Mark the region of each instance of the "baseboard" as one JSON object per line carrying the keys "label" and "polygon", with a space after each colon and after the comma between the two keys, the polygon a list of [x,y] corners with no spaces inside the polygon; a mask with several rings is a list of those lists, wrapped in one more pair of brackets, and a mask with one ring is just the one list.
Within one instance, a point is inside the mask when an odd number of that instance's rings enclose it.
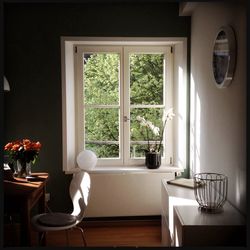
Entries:
{"label": "baseboard", "polygon": [[160,214],[155,216],[131,216],[111,217],[100,217],[84,218],[82,222],[84,226],[93,227],[97,227],[106,226],[104,227],[111,226],[134,226],[151,225],[160,226],[161,224],[161,218]]}

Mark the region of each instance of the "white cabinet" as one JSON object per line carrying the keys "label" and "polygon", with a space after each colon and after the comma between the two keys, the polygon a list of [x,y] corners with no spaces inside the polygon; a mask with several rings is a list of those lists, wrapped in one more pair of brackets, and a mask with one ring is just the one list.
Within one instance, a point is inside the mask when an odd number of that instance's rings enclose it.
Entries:
{"label": "white cabinet", "polygon": [[193,189],[169,184],[167,184],[167,180],[163,179],[162,182],[162,245],[167,246],[246,246],[246,219],[228,202],[225,203],[223,207],[223,212],[214,214],[202,212],[198,207],[198,203],[196,202]]}

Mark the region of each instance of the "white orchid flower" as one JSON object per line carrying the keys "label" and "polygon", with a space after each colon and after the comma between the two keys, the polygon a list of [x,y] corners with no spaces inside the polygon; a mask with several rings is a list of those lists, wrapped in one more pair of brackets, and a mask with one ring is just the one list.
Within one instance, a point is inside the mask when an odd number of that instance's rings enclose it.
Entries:
{"label": "white orchid flower", "polygon": [[160,132],[160,128],[155,126],[152,122],[148,122],[149,127],[152,131],[154,134],[154,135],[159,136]]}
{"label": "white orchid flower", "polygon": [[[162,143],[163,139],[163,136],[167,121],[172,120],[175,115],[173,112],[173,108],[170,108],[166,113],[165,119],[161,122],[163,122],[163,124],[161,128],[155,126],[151,121],[147,121],[144,117],[138,116],[136,117],[137,121],[139,121],[141,126],[143,126],[147,128],[147,133],[148,147],[148,151],[153,152],[161,152]],[[156,138],[155,141],[154,145],[150,145],[149,141],[149,137],[148,130],[149,128],[155,136],[159,136],[159,138]],[[159,143],[156,142],[159,140]]]}
{"label": "white orchid flower", "polygon": [[168,120],[172,120],[175,115],[173,112],[173,108],[171,108],[167,111],[166,118],[167,122]]}
{"label": "white orchid flower", "polygon": [[141,126],[145,126],[149,128],[154,134],[154,135],[159,136],[160,132],[160,129],[157,127],[150,121],[145,120],[145,118],[140,116],[137,116],[137,120],[139,121]]}
{"label": "white orchid flower", "polygon": [[139,116],[138,115],[136,119],[140,122],[141,127],[142,126],[148,126],[147,123],[147,122],[144,117]]}

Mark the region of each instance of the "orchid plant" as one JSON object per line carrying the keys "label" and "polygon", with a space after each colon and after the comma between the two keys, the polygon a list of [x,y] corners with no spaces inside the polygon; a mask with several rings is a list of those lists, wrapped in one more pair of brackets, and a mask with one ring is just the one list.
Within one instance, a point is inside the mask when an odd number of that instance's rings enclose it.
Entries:
{"label": "orchid plant", "polygon": [[[161,152],[163,139],[165,127],[166,127],[166,123],[170,120],[172,120],[175,115],[173,112],[173,108],[170,108],[167,112],[167,113],[163,121],[161,128],[158,127],[154,125],[151,121],[147,121],[144,117],[138,116],[137,115],[137,120],[140,124],[141,126],[146,128],[146,138],[148,143],[147,146],[147,152],[154,152],[159,153]],[[155,138],[149,138],[149,133],[150,129]],[[154,141],[154,143],[149,143],[152,141]]]}

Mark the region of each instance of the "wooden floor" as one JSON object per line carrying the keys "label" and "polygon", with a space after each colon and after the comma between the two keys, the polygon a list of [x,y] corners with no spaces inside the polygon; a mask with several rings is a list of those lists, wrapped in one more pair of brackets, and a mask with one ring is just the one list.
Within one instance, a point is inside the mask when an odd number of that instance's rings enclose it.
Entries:
{"label": "wooden floor", "polygon": [[[129,223],[123,223],[123,222],[110,225],[108,222],[106,225],[102,222],[99,226],[95,225],[91,225],[84,227],[85,237],[87,242],[87,246],[92,247],[117,247],[121,246],[138,247],[148,247],[161,246],[161,229],[160,222],[154,223],[150,222],[138,223],[134,222],[129,225]],[[53,246],[51,247],[62,246],[67,246],[67,236],[65,231],[58,232],[49,232],[47,235],[47,246]],[[69,235],[70,241],[69,246],[76,247],[83,246],[83,242],[80,231],[75,229],[69,231]],[[36,246],[37,245],[36,236],[33,240],[33,245]]]}

